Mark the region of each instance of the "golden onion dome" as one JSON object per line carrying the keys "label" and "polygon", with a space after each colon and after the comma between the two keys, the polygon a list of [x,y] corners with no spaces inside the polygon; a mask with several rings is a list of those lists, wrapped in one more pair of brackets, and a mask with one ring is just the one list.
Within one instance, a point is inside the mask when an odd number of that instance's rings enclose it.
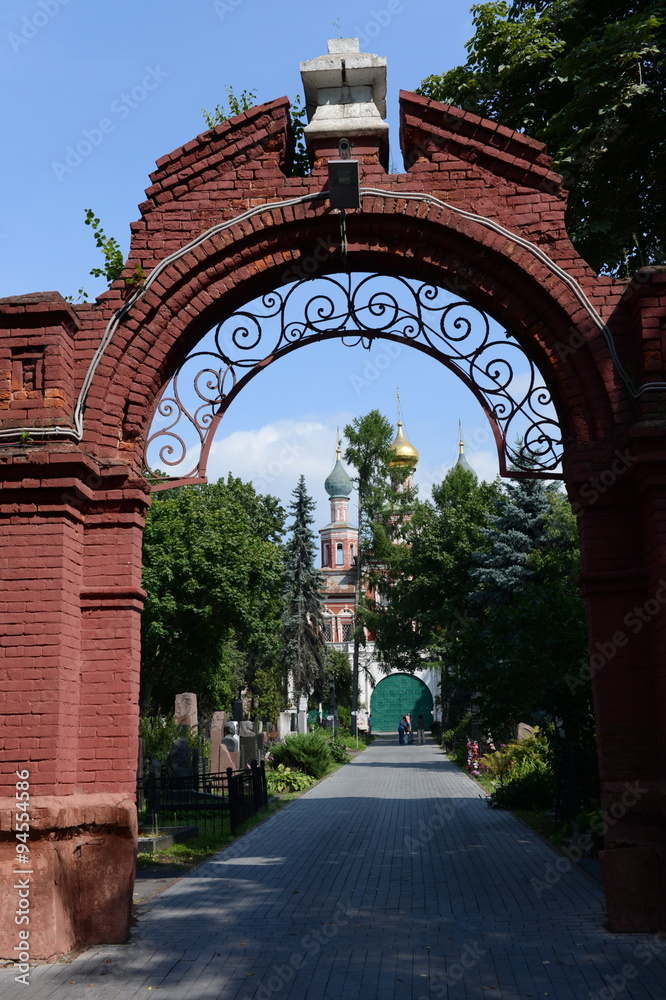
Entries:
{"label": "golden onion dome", "polygon": [[398,429],[396,436],[389,449],[391,454],[390,465],[393,468],[406,469],[408,468],[413,469],[419,461],[419,454],[415,447],[408,442],[404,435],[402,428],[402,421],[399,420],[397,425]]}

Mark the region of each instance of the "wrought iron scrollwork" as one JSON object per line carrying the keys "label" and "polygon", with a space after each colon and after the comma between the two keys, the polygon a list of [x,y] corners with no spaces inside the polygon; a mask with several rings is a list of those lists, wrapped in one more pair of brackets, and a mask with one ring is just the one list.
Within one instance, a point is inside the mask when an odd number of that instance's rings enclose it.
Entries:
{"label": "wrought iron scrollwork", "polygon": [[[307,278],[268,293],[221,321],[177,370],[157,405],[147,444],[146,463],[149,467],[178,469],[177,478],[198,481],[205,475],[205,466],[213,435],[229,404],[247,382],[265,366],[299,346],[325,339],[338,338],[346,345],[370,349],[375,339],[386,338],[416,346],[457,373],[473,391],[489,418],[499,449],[501,472],[510,466],[524,474],[557,476],[562,452],[561,434],[550,392],[537,368],[515,340],[478,308],[436,285],[386,275],[353,273]],[[189,457],[188,472],[181,471]]]}

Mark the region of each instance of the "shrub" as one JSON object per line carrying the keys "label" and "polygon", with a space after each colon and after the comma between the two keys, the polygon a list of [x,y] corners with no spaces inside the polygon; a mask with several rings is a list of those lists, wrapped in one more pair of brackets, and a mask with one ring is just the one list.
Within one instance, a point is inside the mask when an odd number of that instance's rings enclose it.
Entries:
{"label": "shrub", "polygon": [[430,730],[431,735],[434,740],[439,741],[442,734],[441,725],[440,721],[433,721],[431,725]]}
{"label": "shrub", "polygon": [[332,761],[328,741],[321,730],[316,730],[305,734],[293,734],[286,737],[283,743],[275,744],[271,749],[274,766],[281,764],[300,770],[318,779],[325,774]]}
{"label": "shrub", "polygon": [[491,753],[486,754],[479,759],[479,768],[493,779],[502,785],[526,777],[534,772],[547,773],[551,771],[551,752],[546,738],[537,732],[533,735],[522,740],[512,740],[505,746]]}
{"label": "shrub", "polygon": [[174,740],[180,738],[186,738],[191,751],[196,749],[205,756],[209,756],[210,752],[209,745],[199,734],[193,733],[186,727],[176,723],[172,712],[165,716],[141,716],[139,722],[139,737],[145,740],[145,770],[149,769],[151,761],[155,758],[159,760],[162,766],[166,767],[167,758]]}
{"label": "shrub", "polygon": [[458,723],[454,728],[448,729],[442,732],[442,742],[449,745],[456,741],[465,741],[469,738],[470,726],[472,719],[471,714],[466,714]]}
{"label": "shrub", "polygon": [[266,774],[268,791],[273,794],[288,792],[295,792],[307,790],[314,783],[314,779],[309,775],[297,770],[286,767],[282,763],[274,770],[268,770]]}
{"label": "shrub", "polygon": [[346,743],[337,736],[329,742],[328,745],[331,756],[334,762],[339,763],[348,763],[349,757],[345,744]]}
{"label": "shrub", "polygon": [[366,746],[372,742],[373,738],[359,733],[358,737],[352,736],[350,731],[343,727],[336,730],[334,738],[344,744],[347,748],[356,749],[358,744],[359,748],[362,744]]}
{"label": "shrub", "polygon": [[494,792],[491,798],[491,804],[499,808],[529,810],[548,810],[553,806],[555,797],[555,781],[553,773],[549,770],[536,770],[522,777],[505,783]]}
{"label": "shrub", "polygon": [[338,717],[340,724],[350,730],[351,722],[351,709],[344,706],[338,705],[337,708]]}

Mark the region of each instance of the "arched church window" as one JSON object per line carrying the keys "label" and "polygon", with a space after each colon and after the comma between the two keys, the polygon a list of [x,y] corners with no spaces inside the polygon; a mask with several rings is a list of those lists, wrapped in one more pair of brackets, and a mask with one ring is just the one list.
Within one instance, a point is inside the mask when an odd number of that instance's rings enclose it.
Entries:
{"label": "arched church window", "polygon": [[344,563],[343,545],[339,542],[336,547],[336,565],[341,567]]}
{"label": "arched church window", "polygon": [[323,567],[330,567],[330,546],[326,543],[323,548]]}

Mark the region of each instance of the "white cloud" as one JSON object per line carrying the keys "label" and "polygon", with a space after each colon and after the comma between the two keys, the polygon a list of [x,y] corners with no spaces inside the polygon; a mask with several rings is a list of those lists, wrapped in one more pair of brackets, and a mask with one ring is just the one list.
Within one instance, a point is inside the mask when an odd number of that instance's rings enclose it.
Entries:
{"label": "white cloud", "polygon": [[212,445],[208,463],[208,480],[213,482],[229,473],[253,484],[259,493],[277,496],[285,506],[290,502],[292,492],[301,474],[305,476],[308,491],[318,504],[316,529],[329,521],[329,506],[323,485],[335,462],[336,428],[349,421],[349,415],[327,415],[324,419],[286,418],[269,423],[257,429],[234,431],[226,437],[216,439]]}

